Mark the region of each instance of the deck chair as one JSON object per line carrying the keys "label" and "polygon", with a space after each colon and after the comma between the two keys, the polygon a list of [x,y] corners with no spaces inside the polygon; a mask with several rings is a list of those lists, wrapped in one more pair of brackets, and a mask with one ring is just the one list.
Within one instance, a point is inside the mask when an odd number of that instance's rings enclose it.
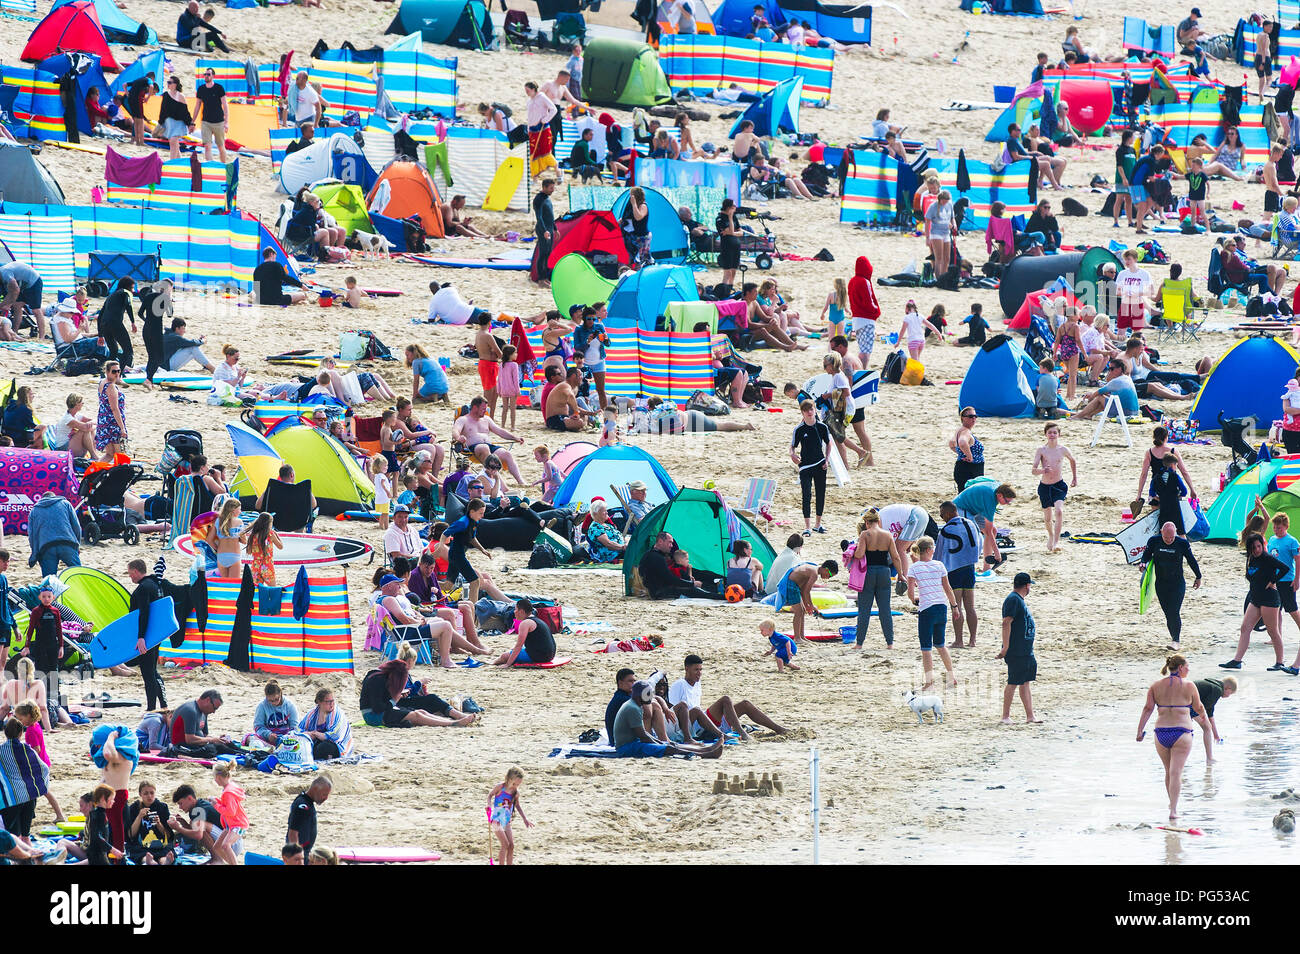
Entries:
{"label": "deck chair", "polygon": [[378,616],[384,639],[381,651],[385,658],[390,659],[396,658],[397,646],[402,642],[407,642],[417,651],[417,664],[430,665],[440,665],[440,654],[437,642],[421,633],[421,627],[417,624],[397,624],[383,606],[376,606],[375,611]]}
{"label": "deck chair", "polygon": [[733,502],[734,509],[752,516],[758,514],[762,509],[771,507],[777,491],[777,480],[770,478],[750,478],[744,494]]}
{"label": "deck chair", "polygon": [[553,45],[559,50],[563,51],[569,49],[576,43],[586,44],[587,40],[585,19],[580,13],[570,12],[557,12],[555,18],[552,39]]}
{"label": "deck chair", "polygon": [[311,506],[312,492],[311,479],[304,480],[292,485],[274,479],[268,482],[263,501],[263,511],[273,513],[273,528],[282,532],[311,532],[316,513]]}
{"label": "deck chair", "polygon": [[623,526],[619,529],[626,535],[632,523],[633,517],[630,507],[630,488],[628,484],[622,484],[620,485],[609,485],[611,491],[619,502],[626,516]]}
{"label": "deck chair", "polygon": [[538,42],[533,31],[526,11],[514,9],[507,11],[503,23],[503,38],[510,49],[517,51],[521,50],[530,51],[533,45]]}
{"label": "deck chair", "polygon": [[1197,340],[1201,322],[1195,320],[1192,314],[1195,299],[1190,279],[1168,280],[1163,283],[1162,296],[1163,319],[1158,332],[1158,340],[1177,338],[1182,341]]}
{"label": "deck chair", "polygon": [[1271,230],[1271,250],[1270,257],[1277,259],[1284,258],[1293,259],[1300,248],[1300,233],[1293,231],[1288,234],[1284,235],[1281,228],[1281,213],[1274,213],[1272,217]]}

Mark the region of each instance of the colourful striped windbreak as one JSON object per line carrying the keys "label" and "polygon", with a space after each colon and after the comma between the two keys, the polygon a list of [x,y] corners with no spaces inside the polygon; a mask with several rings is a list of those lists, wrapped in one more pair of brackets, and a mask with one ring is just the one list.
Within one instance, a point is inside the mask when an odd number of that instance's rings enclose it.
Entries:
{"label": "colourful striped windbreak", "polygon": [[390,49],[384,53],[381,68],[385,91],[393,105],[399,112],[415,112],[426,110],[449,117],[454,117],[458,91],[456,58],[440,59],[420,52]]}
{"label": "colourful striped windbreak", "polygon": [[154,186],[136,187],[124,186],[111,181],[107,182],[107,200],[111,203],[142,206],[153,209],[191,210],[210,213],[225,210],[234,204],[238,177],[238,158],[233,161],[230,168],[218,161],[193,161],[188,156],[176,159],[163,159],[161,181]]}
{"label": "colourful striped windbreak", "polygon": [[363,120],[375,111],[377,96],[377,63],[355,63],[312,59],[309,74],[309,82],[320,84],[323,97],[329,105],[324,112],[327,117],[339,121],[348,111],[356,110]]}
{"label": "colourful striped windbreak", "polygon": [[237,215],[212,215],[196,212],[101,205],[79,206],[36,205],[5,202],[2,210],[8,214],[42,216],[71,216],[77,275],[86,276],[90,251],[158,253],[161,246],[162,275],[181,285],[236,285],[243,290],[251,290],[253,270],[258,263],[261,240],[260,222]]}
{"label": "colourful striped windbreak", "polygon": [[958,157],[931,155],[929,168],[938,171],[942,188],[950,192],[954,203],[963,197],[968,199],[969,205],[963,224],[963,229],[986,227],[990,208],[995,200],[1006,204],[1005,216],[1009,218],[1022,214],[1027,215],[1034,209],[1034,200],[1030,193],[1031,161],[1025,160],[1007,165],[1001,173],[994,173],[989,164],[966,159],[966,167],[970,181],[970,190],[963,192],[957,189]]}
{"label": "colourful striped windbreak", "polygon": [[260,103],[276,103],[282,95],[280,79],[281,68],[279,63],[257,64],[255,68],[258,81],[258,87],[255,99]]}
{"label": "colourful striped windbreak", "polygon": [[46,291],[72,293],[77,285],[73,260],[74,249],[72,219],[66,216],[44,217],[0,214],[0,237],[16,259],[30,263],[40,274]]}
{"label": "colourful striped windbreak", "polygon": [[[291,603],[293,586],[285,586],[281,612],[278,616],[260,615],[257,596],[253,597],[253,610],[250,621],[250,662],[255,671],[281,675],[303,675],[328,672],[353,672],[354,668],[346,576],[309,578],[310,606],[304,619],[295,619]],[[199,631],[194,613],[185,622],[185,641],[176,650],[165,642],[160,655],[164,660],[182,664],[225,663],[229,653],[241,581],[208,577],[207,627]]]}
{"label": "colourful striped windbreak", "polygon": [[243,61],[201,58],[195,60],[194,87],[202,86],[205,71],[210,68],[214,73],[214,83],[221,85],[229,97],[245,98],[250,95],[246,68]]}
{"label": "colourful striped windbreak", "polygon": [[9,126],[11,133],[20,138],[67,141],[63,106],[60,98],[58,78],[53,73],[9,66],[0,66],[0,84],[18,87],[18,92],[12,108],[15,123]]}
{"label": "colourful striped windbreak", "polygon": [[[609,395],[631,397],[641,394],[684,403],[695,390],[712,391],[714,374],[711,364],[710,337],[708,332],[690,333],[640,331],[636,329],[608,330],[609,340],[606,351],[606,390]],[[546,353],[542,338],[543,329],[526,331],[531,348],[539,358]],[[531,379],[523,382],[525,391],[545,383],[539,367]]]}
{"label": "colourful striped windbreak", "polygon": [[[1217,147],[1224,139],[1222,116],[1216,97],[1197,98],[1190,102],[1153,107],[1151,111],[1151,119],[1164,130],[1167,137],[1177,148],[1186,148],[1197,135],[1205,135],[1208,143]],[[1261,164],[1267,161],[1270,145],[1267,131],[1264,125],[1263,107],[1259,105],[1244,105],[1240,107],[1240,117],[1237,127],[1243,147],[1242,163],[1247,164]]]}
{"label": "colourful striped windbreak", "polygon": [[803,79],[802,102],[815,102],[829,98],[831,92],[834,57],[834,50],[810,47],[797,51],[786,44],[765,43],[732,37],[698,34],[694,35],[669,35],[661,37],[659,53],[660,64],[674,93],[682,90],[709,91],[734,83],[743,89],[752,92],[766,92],[785,79],[800,75]]}
{"label": "colourful striped windbreak", "polygon": [[0,9],[6,10],[18,13],[34,14],[36,10],[35,0],[0,0]]}
{"label": "colourful striped windbreak", "polygon": [[1281,24],[1285,26],[1293,26],[1300,22],[1300,0],[1278,0],[1277,5],[1278,19]]}
{"label": "colourful striped windbreak", "polygon": [[882,152],[867,150],[851,150],[846,179],[842,189],[840,221],[850,223],[865,222],[873,224],[891,223],[895,220],[899,170],[902,163]]}

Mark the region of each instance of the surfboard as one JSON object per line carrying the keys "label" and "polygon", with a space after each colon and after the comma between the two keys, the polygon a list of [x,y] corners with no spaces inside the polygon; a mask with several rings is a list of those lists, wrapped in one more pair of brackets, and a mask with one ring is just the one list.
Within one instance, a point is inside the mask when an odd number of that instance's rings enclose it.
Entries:
{"label": "surfboard", "polygon": [[499,167],[493,176],[482,205],[483,209],[489,211],[502,211],[506,210],[522,179],[524,168],[523,158],[515,156],[508,156]]}
{"label": "surfboard", "polygon": [[[159,387],[180,390],[210,390],[213,386],[213,379],[212,375],[195,373],[159,371],[154,374],[153,383]],[[145,381],[145,373],[132,373],[124,376],[124,383],[132,385],[142,385]]]}
{"label": "surfboard", "polygon": [[[274,564],[278,566],[319,566],[350,563],[368,556],[374,552],[370,545],[355,539],[303,533],[279,533],[285,547],[275,551]],[[195,549],[189,533],[178,536],[173,545],[176,551],[190,557],[195,556]],[[245,551],[243,555],[243,563],[251,563],[251,558]]]}
{"label": "surfboard", "polygon": [[513,668],[536,669],[555,669],[573,662],[572,657],[562,656],[556,656],[552,660],[542,663],[515,663]]}
{"label": "surfboard", "polygon": [[492,270],[512,270],[523,271],[529,269],[531,261],[500,258],[477,259],[407,255],[407,259],[412,259],[418,263],[453,268],[472,268]]}
{"label": "surfboard", "polygon": [[1155,596],[1154,563],[1150,563],[1146,568],[1140,581],[1138,615],[1146,615]]}
{"label": "surfboard", "polygon": [[415,847],[396,846],[337,847],[336,852],[341,862],[351,864],[378,863],[426,863],[438,861],[442,858],[439,853]]}
{"label": "surfboard", "polygon": [[[1153,509],[1137,520],[1117,533],[1114,538],[1125,550],[1127,564],[1132,565],[1140,562],[1147,541],[1159,532],[1159,510]],[[1184,527],[1192,527],[1196,519],[1196,513],[1186,498],[1180,501]]]}
{"label": "surfboard", "polygon": [[[126,663],[138,656],[137,645],[139,634],[140,611],[135,610],[109,624],[98,632],[91,644],[91,659],[96,668],[102,669]],[[151,604],[148,624],[145,635],[145,649],[153,649],[177,631],[174,602],[171,597],[166,597]]]}
{"label": "surfboard", "polygon": [[839,486],[846,486],[850,483],[850,479],[848,471],[838,451],[839,450],[833,440],[827,444],[829,452],[828,459],[831,471],[835,477]]}

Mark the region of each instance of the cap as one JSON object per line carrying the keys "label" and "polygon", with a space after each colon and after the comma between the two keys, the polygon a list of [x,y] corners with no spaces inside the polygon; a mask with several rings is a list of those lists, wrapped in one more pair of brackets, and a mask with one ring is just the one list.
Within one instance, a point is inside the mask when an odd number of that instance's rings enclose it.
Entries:
{"label": "cap", "polygon": [[1201,11],[1197,8],[1192,8],[1190,12],[1192,16],[1201,17],[1202,15]]}
{"label": "cap", "polygon": [[1017,588],[1023,586],[1029,585],[1034,582],[1028,573],[1024,572],[1021,572],[1016,574],[1013,580],[1013,587]]}
{"label": "cap", "polygon": [[402,514],[408,514],[411,512],[409,507],[402,504],[398,504],[393,509],[393,515]]}
{"label": "cap", "polygon": [[647,490],[647,486],[642,480],[634,480],[628,483],[629,490],[643,491]]}
{"label": "cap", "polygon": [[1286,398],[1290,392],[1294,390],[1300,389],[1300,381],[1294,378],[1286,382],[1284,393],[1280,397]]}
{"label": "cap", "polygon": [[654,693],[654,686],[650,681],[644,680],[640,680],[634,683],[630,694],[632,699],[642,706],[648,704],[652,701]]}
{"label": "cap", "polygon": [[380,579],[379,584],[381,588],[395,582],[401,582],[400,578],[390,573],[391,574],[386,574]]}
{"label": "cap", "polygon": [[53,593],[53,588],[51,584],[47,583],[43,583],[40,588],[38,592],[49,592]]}

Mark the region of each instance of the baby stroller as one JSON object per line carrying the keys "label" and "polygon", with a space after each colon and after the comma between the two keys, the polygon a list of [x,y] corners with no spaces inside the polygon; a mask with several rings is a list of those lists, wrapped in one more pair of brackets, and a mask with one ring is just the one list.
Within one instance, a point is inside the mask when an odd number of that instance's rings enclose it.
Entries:
{"label": "baby stroller", "polygon": [[90,472],[83,478],[78,491],[81,501],[77,509],[84,540],[93,545],[108,537],[121,537],[126,545],[138,544],[141,529],[155,532],[168,526],[165,522],[169,508],[163,496],[152,497],[153,510],[147,514],[152,519],[163,520],[161,524],[140,524],[134,514],[126,508],[124,500],[127,490],[138,481],[145,479],[143,468],[139,464],[129,463]]}
{"label": "baby stroller", "polygon": [[164,448],[155,472],[163,478],[163,495],[169,498],[174,497],[174,485],[178,469],[185,465],[183,472],[188,472],[190,462],[195,454],[203,454],[203,443],[201,435],[196,429],[176,429],[167,431],[164,436]]}
{"label": "baby stroller", "polygon": [[1257,421],[1252,417],[1225,419],[1221,411],[1218,416],[1221,443],[1232,451],[1233,457],[1227,468],[1226,477],[1228,482],[1257,462],[1258,456],[1244,438],[1244,432],[1248,429],[1254,430]]}

